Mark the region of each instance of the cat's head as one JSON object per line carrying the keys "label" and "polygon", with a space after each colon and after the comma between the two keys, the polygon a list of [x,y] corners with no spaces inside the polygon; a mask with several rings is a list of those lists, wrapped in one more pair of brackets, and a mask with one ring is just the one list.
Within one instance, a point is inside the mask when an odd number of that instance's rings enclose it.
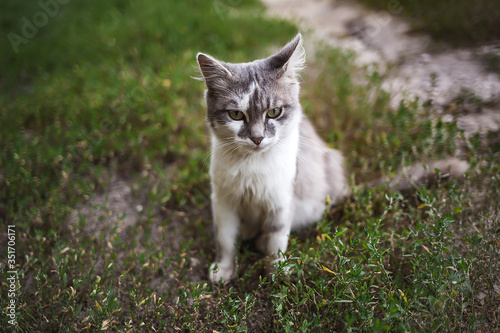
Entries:
{"label": "cat's head", "polygon": [[197,59],[207,87],[206,95],[207,107],[207,119],[212,132],[221,142],[235,144],[239,150],[257,152],[268,150],[281,139],[286,138],[287,134],[297,129],[302,115],[299,99],[299,83],[297,77],[305,62],[305,54],[302,44],[302,38],[300,33],[279,52],[265,59],[254,61],[250,63],[240,63],[236,64],[223,62],[205,54],[199,52]]}

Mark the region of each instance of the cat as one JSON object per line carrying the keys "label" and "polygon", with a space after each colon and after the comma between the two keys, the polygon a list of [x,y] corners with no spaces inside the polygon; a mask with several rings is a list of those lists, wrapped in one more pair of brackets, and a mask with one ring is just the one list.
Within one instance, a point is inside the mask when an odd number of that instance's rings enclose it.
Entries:
{"label": "cat", "polygon": [[207,119],[211,134],[212,146],[210,169],[212,192],[212,205],[217,251],[217,261],[209,266],[209,279],[214,282],[230,280],[234,275],[234,260],[237,239],[239,235],[245,240],[259,236],[256,243],[259,250],[276,261],[282,258],[281,254],[286,251],[290,231],[319,221],[325,209],[325,198],[329,197],[333,204],[349,193],[343,158],[339,151],[331,149],[319,138],[310,122],[303,113],[299,100],[299,83],[298,76],[305,63],[305,54],[302,44],[302,36],[299,34],[278,53],[267,58],[249,63],[233,64],[222,62],[202,53],[197,54],[198,63],[206,84]]}
{"label": "cat", "polygon": [[206,85],[207,122],[211,137],[211,148],[210,175],[212,192],[211,196],[216,248],[216,261],[209,266],[209,279],[213,282],[228,281],[234,278],[236,245],[239,237],[245,240],[256,239],[257,248],[269,257],[270,264],[282,260],[287,247],[289,234],[293,230],[308,226],[320,220],[327,205],[335,205],[350,195],[343,155],[337,150],[332,149],[318,136],[309,120],[303,113],[299,100],[299,75],[305,66],[305,54],[300,33],[277,53],[267,58],[247,63],[225,63],[203,53],[197,53],[197,61]]}

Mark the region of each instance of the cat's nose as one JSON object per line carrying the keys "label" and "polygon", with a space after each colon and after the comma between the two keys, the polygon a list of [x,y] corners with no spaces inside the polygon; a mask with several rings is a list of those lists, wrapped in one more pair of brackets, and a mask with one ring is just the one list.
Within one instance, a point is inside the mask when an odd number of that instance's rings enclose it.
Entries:
{"label": "cat's nose", "polygon": [[265,137],[250,137],[250,138],[256,145],[260,145],[260,144],[264,138]]}

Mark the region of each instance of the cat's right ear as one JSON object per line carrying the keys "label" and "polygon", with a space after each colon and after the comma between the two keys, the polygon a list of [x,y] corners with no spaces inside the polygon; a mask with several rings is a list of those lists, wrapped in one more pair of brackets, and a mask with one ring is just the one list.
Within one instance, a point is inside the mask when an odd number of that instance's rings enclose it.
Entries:
{"label": "cat's right ear", "polygon": [[211,81],[215,80],[226,79],[231,78],[232,74],[222,63],[210,56],[202,53],[198,53],[197,58],[198,65],[207,85],[209,85]]}

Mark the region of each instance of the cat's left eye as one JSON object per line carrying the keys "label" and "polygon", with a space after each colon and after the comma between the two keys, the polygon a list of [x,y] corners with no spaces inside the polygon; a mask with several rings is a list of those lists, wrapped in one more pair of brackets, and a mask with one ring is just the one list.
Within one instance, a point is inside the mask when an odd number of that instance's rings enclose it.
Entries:
{"label": "cat's left eye", "polygon": [[272,109],[267,112],[267,116],[270,118],[277,118],[281,113],[281,108],[274,108]]}

